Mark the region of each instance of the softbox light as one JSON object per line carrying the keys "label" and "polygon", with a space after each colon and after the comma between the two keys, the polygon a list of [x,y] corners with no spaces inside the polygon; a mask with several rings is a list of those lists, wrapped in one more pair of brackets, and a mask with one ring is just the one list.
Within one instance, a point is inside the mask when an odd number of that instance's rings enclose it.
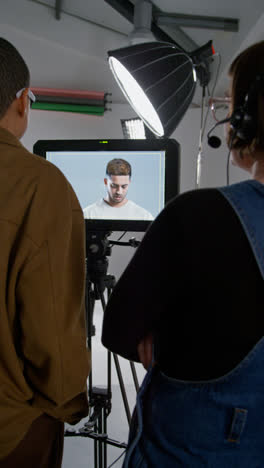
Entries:
{"label": "softbox light", "polygon": [[180,122],[191,103],[195,91],[196,83],[196,75],[193,62],[189,55],[173,44],[162,42],[150,42],[135,45],[108,52],[109,65],[113,73],[116,80],[130,104],[138,115],[150,129],[155,134],[160,137],[166,137],[170,136]]}

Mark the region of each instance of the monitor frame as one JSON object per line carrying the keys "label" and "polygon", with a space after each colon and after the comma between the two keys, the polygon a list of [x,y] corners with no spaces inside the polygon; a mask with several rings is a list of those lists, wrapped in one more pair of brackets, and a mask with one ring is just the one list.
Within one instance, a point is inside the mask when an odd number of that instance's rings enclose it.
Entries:
{"label": "monitor frame", "polygon": [[[158,139],[103,139],[91,139],[83,140],[85,139],[74,140],[70,139],[56,140],[37,140],[33,146],[33,153],[46,159],[46,153],[54,151],[120,151],[165,151],[165,205],[174,197],[179,194],[180,174],[180,145],[175,139],[163,138]],[[118,231],[145,232],[153,221],[131,220],[117,220],[85,219],[86,228],[93,232],[100,231],[109,232]]]}

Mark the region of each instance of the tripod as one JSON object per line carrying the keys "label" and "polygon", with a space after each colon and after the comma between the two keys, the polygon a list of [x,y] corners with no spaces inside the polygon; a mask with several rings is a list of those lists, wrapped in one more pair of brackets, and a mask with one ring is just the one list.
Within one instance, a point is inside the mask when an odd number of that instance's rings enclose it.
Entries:
{"label": "tripod", "polygon": [[[94,439],[94,468],[107,468],[107,444],[121,448],[126,448],[127,444],[109,438],[107,432],[107,418],[111,412],[112,404],[112,392],[111,388],[112,382],[112,356],[114,361],[124,406],[128,423],[130,426],[131,418],[131,414],[129,406],[125,387],[118,356],[107,349],[107,386],[102,388],[93,386],[93,381],[92,370],[89,376],[88,385],[89,407],[93,410],[88,420],[78,433],[74,432],[66,431],[65,436],[79,436],[88,437]],[[100,300],[103,311],[105,311],[106,303],[104,292],[107,291],[107,300],[108,300],[115,285],[115,277],[107,274],[108,262],[107,256],[111,256],[111,248],[107,239],[111,232],[99,232],[87,234],[86,239],[87,262],[86,287],[86,321],[88,345],[92,353],[92,338],[95,334],[95,327],[93,323],[94,308],[96,300]],[[130,361],[130,366],[135,387],[136,393],[140,389],[134,363]],[[132,239],[130,243],[122,243],[111,241],[115,244],[137,246],[136,242]]]}

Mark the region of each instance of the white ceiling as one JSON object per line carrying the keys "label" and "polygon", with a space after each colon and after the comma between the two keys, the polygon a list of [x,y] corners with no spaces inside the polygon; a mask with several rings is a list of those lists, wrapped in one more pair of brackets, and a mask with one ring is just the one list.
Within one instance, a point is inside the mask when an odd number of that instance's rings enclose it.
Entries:
{"label": "white ceiling", "polygon": [[[26,54],[32,73],[33,86],[71,87],[110,92],[114,102],[123,102],[123,97],[108,69],[107,50],[128,45],[128,36],[133,30],[133,24],[103,0],[0,0],[1,13],[0,18],[1,35],[14,42],[20,50]],[[175,42],[184,36],[199,47],[212,39],[215,50],[221,57],[221,65],[215,95],[223,95],[228,83],[226,76],[227,68],[233,57],[242,49],[254,42],[264,39],[264,0],[216,0],[152,0],[153,11],[160,10],[164,13],[230,18],[239,19],[239,28],[236,33],[222,30],[169,26],[160,26]],[[209,85],[213,86],[219,58],[218,54],[210,67],[212,77]],[[60,19],[56,19],[56,5],[60,7]],[[136,4],[137,0],[130,0],[129,4]],[[36,65],[36,49],[39,60]],[[128,0],[123,0],[124,7]]]}

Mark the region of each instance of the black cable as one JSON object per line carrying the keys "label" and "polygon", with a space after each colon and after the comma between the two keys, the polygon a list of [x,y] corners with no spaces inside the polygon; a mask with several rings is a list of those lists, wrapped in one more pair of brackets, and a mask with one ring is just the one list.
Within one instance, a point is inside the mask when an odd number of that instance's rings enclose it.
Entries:
{"label": "black cable", "polygon": [[124,237],[127,232],[128,231],[124,231],[122,235],[119,237],[118,241],[119,241]]}
{"label": "black cable", "polygon": [[110,467],[114,466],[114,465],[118,460],[119,462],[119,459],[126,453],[126,449],[124,452],[122,452],[120,456],[117,456],[119,457],[115,460],[114,461],[111,465],[108,466],[108,468],[112,468]]}
{"label": "black cable", "polygon": [[117,241],[112,241],[114,240],[109,239],[110,248],[111,247],[114,245],[117,245],[117,242],[118,242],[124,237],[127,232],[128,231],[124,231],[121,235]]}
{"label": "black cable", "polygon": [[[200,167],[202,164],[202,160],[203,142],[206,125],[210,109],[208,105],[206,113],[205,118],[203,116],[204,112],[205,90],[206,89],[209,97],[212,97],[215,89],[219,74],[220,67],[221,63],[221,55],[217,54],[219,58],[216,74],[211,95],[209,90],[208,85],[203,87],[202,95],[201,112],[200,126],[199,139],[199,146],[197,160],[196,168],[195,187],[199,188],[200,182],[200,178],[201,174],[199,174],[199,161],[200,163]],[[201,173],[201,168],[200,171]]]}
{"label": "black cable", "polygon": [[[215,89],[219,75],[220,68],[221,64],[221,56],[218,52],[218,54],[216,54],[219,58],[219,59],[217,67],[215,79],[211,94],[208,85],[207,86],[207,92],[209,97],[212,98],[213,98]],[[202,132],[201,140],[203,141],[204,134],[206,126],[207,119],[209,114],[209,110],[210,110],[209,106],[208,106],[206,114],[204,121]]]}

